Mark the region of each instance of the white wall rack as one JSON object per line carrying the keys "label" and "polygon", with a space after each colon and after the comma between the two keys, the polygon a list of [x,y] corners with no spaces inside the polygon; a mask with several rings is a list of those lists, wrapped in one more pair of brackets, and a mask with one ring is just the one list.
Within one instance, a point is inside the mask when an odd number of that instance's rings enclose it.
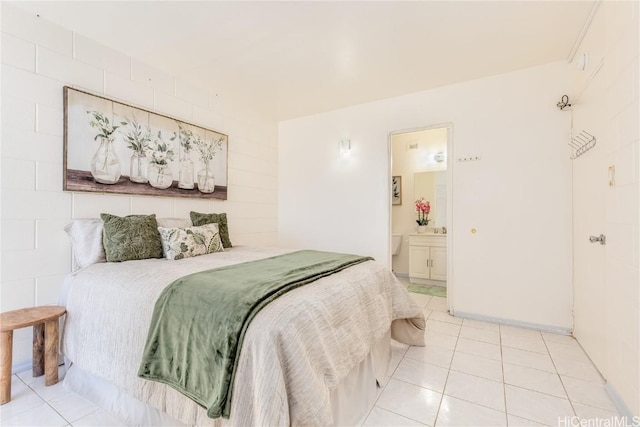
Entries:
{"label": "white wall rack", "polygon": [[570,157],[572,160],[578,158],[596,145],[596,139],[594,136],[583,130],[576,135],[572,137],[569,143],[570,148],[572,153]]}

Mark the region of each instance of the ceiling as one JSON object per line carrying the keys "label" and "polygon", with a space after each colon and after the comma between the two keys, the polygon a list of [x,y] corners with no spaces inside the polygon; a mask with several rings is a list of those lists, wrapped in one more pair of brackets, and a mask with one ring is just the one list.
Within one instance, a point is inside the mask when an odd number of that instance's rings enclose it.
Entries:
{"label": "ceiling", "polygon": [[568,58],[595,1],[539,1],[422,1],[416,2],[386,1],[288,1],[284,2],[254,1],[213,2],[209,1],[111,1],[105,2],[65,1],[17,2],[18,6],[172,74],[217,93],[220,97],[241,100],[275,119],[283,120],[497,74]]}

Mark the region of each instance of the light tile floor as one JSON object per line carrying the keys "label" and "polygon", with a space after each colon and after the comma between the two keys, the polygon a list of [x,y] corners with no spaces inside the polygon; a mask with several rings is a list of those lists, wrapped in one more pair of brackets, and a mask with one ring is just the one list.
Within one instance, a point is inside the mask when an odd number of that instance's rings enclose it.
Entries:
{"label": "light tile floor", "polygon": [[114,417],[89,401],[80,396],[65,389],[62,383],[66,370],[62,365],[59,370],[59,382],[53,386],[45,387],[44,382],[44,376],[33,378],[30,370],[12,376],[12,398],[10,402],[0,406],[0,426],[7,426],[111,426],[120,426],[124,425]]}
{"label": "light tile floor", "polygon": [[426,347],[411,347],[393,341],[393,356],[388,378],[363,426],[407,426],[418,425],[441,426],[561,426],[582,425],[579,420],[609,420],[611,425],[621,418],[605,391],[604,381],[575,339],[571,337],[473,320],[452,317],[446,312],[446,299],[411,293],[427,317]]}
{"label": "light tile floor", "polygon": [[[611,419],[619,416],[604,389],[604,381],[575,340],[570,337],[452,317],[447,314],[445,299],[418,294],[411,294],[427,315],[426,347],[412,347],[393,342],[393,355],[388,377],[363,425],[368,426],[535,426],[580,425],[578,420]],[[61,383],[45,388],[43,377],[33,378],[28,371],[12,376],[12,401],[0,407],[0,426],[121,426],[117,419],[82,397],[66,390]],[[61,366],[60,377],[64,378],[65,370]]]}

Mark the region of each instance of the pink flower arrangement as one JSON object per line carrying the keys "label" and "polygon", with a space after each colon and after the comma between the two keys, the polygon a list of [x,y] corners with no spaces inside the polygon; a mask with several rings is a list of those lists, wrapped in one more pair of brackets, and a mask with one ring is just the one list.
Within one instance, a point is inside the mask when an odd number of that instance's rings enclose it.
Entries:
{"label": "pink flower arrangement", "polygon": [[430,202],[424,200],[424,197],[420,198],[422,199],[416,200],[415,204],[416,208],[416,212],[418,213],[418,217],[416,221],[419,226],[426,226],[429,222],[428,215],[430,212],[431,207],[430,206]]}

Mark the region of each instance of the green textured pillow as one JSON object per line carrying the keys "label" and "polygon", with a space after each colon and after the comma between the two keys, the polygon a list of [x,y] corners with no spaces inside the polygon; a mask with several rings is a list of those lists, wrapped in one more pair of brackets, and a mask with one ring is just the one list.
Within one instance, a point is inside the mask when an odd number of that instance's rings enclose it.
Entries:
{"label": "green textured pillow", "polygon": [[103,221],[103,244],[105,251],[107,261],[112,262],[147,259],[150,258],[163,258],[163,250],[160,235],[157,228],[157,223],[155,214],[151,215],[131,215],[123,217],[102,213],[101,217]]}
{"label": "green textured pillow", "polygon": [[190,211],[190,217],[192,222],[194,226],[199,226],[211,223],[214,223],[218,224],[220,236],[222,243],[224,248],[228,248],[232,247],[231,241],[230,241],[228,228],[227,217],[226,213],[215,214],[215,213],[210,214],[206,214]]}

